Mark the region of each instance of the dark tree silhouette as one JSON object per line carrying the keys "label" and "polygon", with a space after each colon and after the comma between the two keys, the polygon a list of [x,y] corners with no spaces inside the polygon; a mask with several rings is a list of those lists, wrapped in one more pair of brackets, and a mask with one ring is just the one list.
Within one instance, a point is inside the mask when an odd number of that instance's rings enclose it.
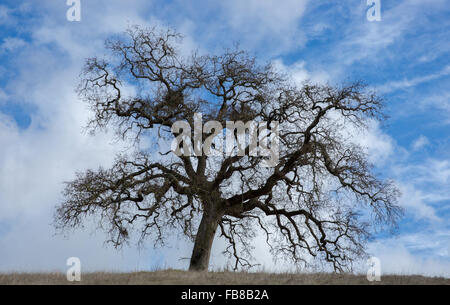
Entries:
{"label": "dark tree silhouette", "polygon": [[[338,271],[349,270],[354,260],[364,255],[365,242],[377,228],[394,225],[402,212],[396,204],[398,192],[392,181],[384,181],[376,177],[364,149],[353,140],[354,132],[367,129],[366,120],[383,120],[382,101],[359,82],[341,86],[320,85],[305,83],[300,87],[269,65],[261,66],[248,54],[237,49],[227,50],[221,55],[180,55],[181,36],[172,30],[148,29],[135,26],[129,29],[124,36],[105,42],[112,55],[107,60],[92,58],[87,60],[78,94],[92,107],[94,115],[87,125],[92,131],[113,127],[120,137],[133,138],[134,152],[118,155],[113,168],[78,173],[76,179],[66,183],[65,198],[54,215],[57,228],[64,229],[82,226],[85,217],[100,216],[99,224],[108,231],[115,246],[119,246],[128,240],[131,231],[138,230],[142,240],[150,235],[157,243],[163,243],[168,234],[178,227],[194,242],[189,270],[207,270],[212,245],[217,230],[228,243],[225,253],[233,260],[235,269],[252,265],[252,240],[259,232],[264,235],[273,254],[287,257],[299,264],[306,263],[312,258],[328,262]],[[227,121],[279,122],[279,160],[275,167],[263,167],[264,156],[250,156],[248,146],[245,155],[201,156],[177,156],[168,149],[158,155],[141,148],[140,141],[144,137],[156,142],[155,133],[150,134],[151,129],[169,139],[177,135],[170,130],[174,122],[185,120],[192,126],[195,112],[203,114],[203,120],[215,120],[226,126]],[[204,133],[202,141],[209,135]]]}

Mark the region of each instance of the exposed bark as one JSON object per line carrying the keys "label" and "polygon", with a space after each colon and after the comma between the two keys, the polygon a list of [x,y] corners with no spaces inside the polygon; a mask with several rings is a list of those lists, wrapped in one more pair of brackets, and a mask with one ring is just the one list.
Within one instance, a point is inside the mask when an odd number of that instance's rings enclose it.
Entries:
{"label": "exposed bark", "polygon": [[212,246],[217,228],[223,215],[223,211],[218,207],[214,205],[207,206],[203,213],[201,221],[196,234],[195,241],[190,262],[189,270],[194,271],[207,271],[208,269],[210,257]]}

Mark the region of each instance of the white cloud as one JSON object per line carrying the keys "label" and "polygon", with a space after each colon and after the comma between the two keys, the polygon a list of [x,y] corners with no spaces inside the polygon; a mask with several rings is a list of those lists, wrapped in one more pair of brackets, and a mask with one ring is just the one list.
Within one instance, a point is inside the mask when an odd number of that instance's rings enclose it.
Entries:
{"label": "white cloud", "polygon": [[430,144],[428,138],[422,135],[420,137],[415,140],[412,144],[412,147],[414,151],[420,150],[421,149]]}
{"label": "white cloud", "polygon": [[0,88],[0,105],[4,104],[5,102],[8,98],[8,96],[5,91]]}
{"label": "white cloud", "polygon": [[304,45],[306,41],[304,30],[299,25],[304,16],[309,0],[287,0],[283,1],[269,0],[264,1],[252,0],[243,1],[235,0],[218,2],[203,0],[194,3],[182,1],[176,1],[163,8],[168,11],[178,11],[178,14],[168,16],[170,23],[182,28],[187,26],[188,33],[195,33],[197,38],[205,45],[209,46],[211,50],[221,51],[225,47],[231,47],[231,43],[239,43],[241,48],[254,51],[267,58],[295,49]]}
{"label": "white cloud", "polygon": [[410,174],[411,180],[417,183],[426,183],[433,184],[439,186],[444,186],[448,190],[450,186],[450,160],[428,159],[422,164],[404,167],[399,171],[406,174]]}
{"label": "white cloud", "polygon": [[9,22],[11,17],[11,9],[6,6],[2,5],[0,5],[0,25],[3,24],[5,24]]}
{"label": "white cloud", "polygon": [[32,6],[33,5],[29,2],[23,2],[13,7],[5,5],[0,4],[0,25],[8,26],[12,26],[17,25],[18,21],[18,19],[16,15],[18,13],[24,13],[29,12]]}
{"label": "white cloud", "polygon": [[362,136],[360,141],[361,145],[368,148],[369,156],[369,160],[374,164],[380,166],[392,155],[394,148],[394,142],[392,138],[387,134],[381,130],[379,123],[375,121],[369,121],[369,131]]}
{"label": "white cloud", "polygon": [[[363,18],[367,9],[366,2],[362,1],[360,5],[349,4],[352,16],[350,25],[346,25],[344,39],[334,47],[338,64],[350,65],[360,60],[375,62],[394,57],[393,51],[389,47],[402,42],[407,34],[414,33],[415,29],[421,26],[428,21],[427,12],[441,11],[447,8],[446,2],[442,0],[416,1],[404,0],[395,2],[392,6],[382,5],[382,20],[379,22],[370,22]],[[417,47],[422,48],[419,44]]]}
{"label": "white cloud", "polygon": [[0,50],[1,50],[9,52],[15,51],[17,49],[24,47],[26,44],[27,43],[23,40],[19,38],[13,37],[9,37],[5,38],[0,46]]}
{"label": "white cloud", "polygon": [[450,91],[444,89],[443,91],[432,95],[425,98],[421,100],[420,105],[423,111],[430,108],[428,107],[432,107],[438,110],[440,109],[439,114],[443,116],[444,122],[443,120],[443,124],[450,124]]}
{"label": "white cloud", "polygon": [[[413,253],[412,249],[414,245],[424,245],[433,237],[433,233],[422,236],[408,236],[407,238],[414,238],[414,244],[409,244],[401,238],[394,238],[382,240],[375,242],[370,245],[370,253],[380,259],[382,276],[380,280],[383,280],[383,275],[394,274],[403,274],[407,275],[416,274],[432,276],[437,276],[450,277],[450,256],[443,256],[439,257],[438,255],[428,256],[421,256]],[[437,253],[444,253],[449,240],[449,235],[439,240],[434,239],[434,244],[428,250],[433,250]]]}
{"label": "white cloud", "polygon": [[401,81],[394,81],[381,86],[377,87],[377,91],[381,93],[387,93],[398,90],[414,87],[423,83],[427,82],[444,77],[450,75],[450,65],[448,65],[441,70],[441,71],[431,74],[410,79],[406,79]]}
{"label": "white cloud", "polygon": [[391,167],[392,174],[398,179],[402,196],[400,199],[400,203],[406,210],[409,214],[413,215],[415,220],[426,220],[432,225],[441,227],[445,226],[445,222],[439,213],[442,207],[439,203],[450,199],[450,162],[446,160],[429,159],[420,164],[406,164],[401,160],[397,160]]}
{"label": "white cloud", "polygon": [[241,34],[244,33],[244,38],[255,42],[262,41],[271,41],[272,43],[283,44],[279,47],[286,48],[301,45],[304,41],[303,35],[299,30],[299,22],[305,11],[308,1],[306,0],[289,0],[283,1],[269,0],[265,1],[251,0],[245,1],[234,0],[223,2],[223,10],[227,12],[227,21],[230,27]]}
{"label": "white cloud", "polygon": [[298,85],[300,85],[305,81],[310,81],[314,83],[326,84],[330,79],[329,75],[324,71],[309,71],[306,67],[306,61],[299,61],[294,63],[290,65],[286,65],[281,59],[277,59],[272,62],[275,69],[276,69],[282,73],[289,75],[294,82]]}
{"label": "white cloud", "polygon": [[421,190],[406,182],[406,183],[398,185],[402,195],[399,204],[406,209],[407,213],[412,214],[416,221],[422,220],[426,220],[430,222],[440,222],[443,220],[437,216],[436,210],[429,204],[427,199],[430,199]]}

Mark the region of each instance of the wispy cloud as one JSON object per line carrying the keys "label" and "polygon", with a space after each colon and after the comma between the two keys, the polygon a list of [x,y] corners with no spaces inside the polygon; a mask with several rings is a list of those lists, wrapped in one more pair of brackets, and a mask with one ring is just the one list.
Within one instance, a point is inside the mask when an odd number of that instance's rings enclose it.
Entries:
{"label": "wispy cloud", "polygon": [[412,144],[412,149],[415,151],[420,150],[426,146],[429,145],[430,142],[429,142],[428,138],[422,135],[420,137],[415,140]]}
{"label": "wispy cloud", "polygon": [[433,80],[439,79],[446,76],[450,75],[450,65],[448,65],[441,70],[435,73],[417,77],[410,79],[406,79],[399,81],[393,81],[383,85],[377,87],[377,92],[382,93],[389,93],[393,91],[405,89],[417,86],[423,83],[429,82]]}
{"label": "wispy cloud", "polygon": [[0,46],[0,50],[11,52],[20,48],[24,47],[26,44],[26,42],[22,39],[14,37],[8,37],[4,39]]}
{"label": "wispy cloud", "polygon": [[[450,236],[448,231],[438,231],[440,230],[414,234],[407,234],[391,238],[384,239],[374,242],[370,246],[370,253],[380,259],[382,274],[420,274],[425,275],[450,277],[450,255],[449,251],[450,241]],[[416,255],[419,251],[423,255]]]}
{"label": "wispy cloud", "polygon": [[11,18],[11,9],[4,5],[0,5],[0,24],[5,24],[9,22],[10,22]]}
{"label": "wispy cloud", "polygon": [[432,94],[422,99],[421,100],[420,105],[423,110],[429,109],[431,107],[439,110],[439,115],[443,117],[443,124],[450,124],[450,91],[444,89],[443,91]]}
{"label": "wispy cloud", "polygon": [[283,50],[291,50],[297,46],[302,45],[305,41],[304,35],[298,25],[305,11],[308,0],[293,0],[281,1],[271,0],[265,1],[251,0],[247,1],[233,0],[232,1],[222,2],[222,7],[226,14],[226,19],[230,28],[240,36],[246,43],[250,41],[254,46],[262,42],[277,44],[277,47]]}

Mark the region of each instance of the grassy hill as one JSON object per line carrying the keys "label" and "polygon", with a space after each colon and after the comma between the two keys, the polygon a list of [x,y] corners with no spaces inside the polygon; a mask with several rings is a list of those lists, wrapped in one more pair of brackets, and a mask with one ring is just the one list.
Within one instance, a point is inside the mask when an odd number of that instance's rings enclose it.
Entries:
{"label": "grassy hill", "polygon": [[86,273],[81,275],[81,282],[68,282],[64,273],[6,273],[0,274],[0,285],[16,285],[29,284],[33,285],[74,284],[99,284],[114,285],[119,284],[142,285],[173,284],[177,285],[181,284],[194,285],[200,284],[213,285],[223,284],[224,285],[278,285],[333,285],[337,284],[348,285],[390,285],[394,284],[401,285],[417,285],[421,284],[436,285],[450,285],[450,279],[439,277],[428,277],[417,275],[383,275],[380,282],[369,282],[365,275],[341,274],[317,273],[297,274],[291,273],[278,274],[264,273],[228,272],[211,272],[205,273],[176,270],[161,270],[163,271],[145,272],[121,273],[102,272]]}

